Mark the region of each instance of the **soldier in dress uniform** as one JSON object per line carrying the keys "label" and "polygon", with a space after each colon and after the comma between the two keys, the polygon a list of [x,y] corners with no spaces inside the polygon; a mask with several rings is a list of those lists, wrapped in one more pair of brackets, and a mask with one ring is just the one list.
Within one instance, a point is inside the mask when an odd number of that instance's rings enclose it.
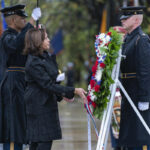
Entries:
{"label": "soldier in dress uniform", "polygon": [[[126,57],[122,59],[121,64],[121,73],[122,71],[121,77],[122,83],[125,89],[131,98],[133,102],[138,109],[144,119],[150,128],[150,71],[150,40],[148,36],[142,30],[140,26],[143,20],[143,12],[144,8],[143,6],[135,7],[125,7],[121,8],[122,15],[120,19],[123,26],[127,32],[122,49],[122,54],[126,56]],[[125,97],[123,97],[121,107],[121,118],[120,127],[119,142],[121,146],[122,146],[124,150],[150,150],[150,136],[146,130],[138,117],[131,106]]]}
{"label": "soldier in dress uniform", "polygon": [[32,13],[32,16],[30,20],[30,23],[26,23],[26,19],[27,15],[24,9],[26,5],[16,5],[14,6],[6,7],[0,10],[0,12],[4,14],[5,19],[8,26],[8,30],[4,31],[0,40],[0,73],[1,77],[0,92],[0,142],[3,143],[4,150],[10,150],[10,143],[12,143],[15,150],[22,150],[22,144],[27,142],[26,139],[26,117],[25,112],[24,93],[25,85],[26,87],[24,76],[24,68],[26,60],[26,56],[23,55],[24,43],[25,34],[29,29],[33,27],[35,21],[40,18],[41,12],[40,8],[35,8]]}

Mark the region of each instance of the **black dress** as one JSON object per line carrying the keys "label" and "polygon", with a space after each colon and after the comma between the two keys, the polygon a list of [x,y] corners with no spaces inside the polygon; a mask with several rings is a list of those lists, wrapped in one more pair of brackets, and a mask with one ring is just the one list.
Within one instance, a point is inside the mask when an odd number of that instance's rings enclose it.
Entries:
{"label": "black dress", "polygon": [[43,142],[50,141],[61,138],[61,130],[60,126],[58,110],[58,106],[57,102],[61,100],[63,96],[69,98],[73,98],[74,96],[74,88],[72,87],[65,87],[56,82],[56,78],[58,74],[58,70],[57,65],[55,58],[55,55],[51,56],[46,52],[44,52],[42,56],[37,56],[29,55],[28,58],[25,69],[26,73],[27,88],[25,94],[25,98],[27,114],[27,136],[29,141],[32,142]]}

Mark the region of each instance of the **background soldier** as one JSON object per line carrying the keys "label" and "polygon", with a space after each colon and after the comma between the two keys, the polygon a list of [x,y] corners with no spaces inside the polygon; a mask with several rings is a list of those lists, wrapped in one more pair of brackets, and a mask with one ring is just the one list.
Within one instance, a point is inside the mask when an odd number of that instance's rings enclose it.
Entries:
{"label": "background soldier", "polygon": [[[122,13],[121,20],[123,26],[127,32],[122,49],[123,50],[122,54],[126,56],[126,58],[122,60],[121,65],[122,79],[122,83],[130,97],[140,112],[149,127],[150,125],[150,111],[149,107],[150,99],[150,41],[148,36],[144,34],[140,26],[143,20],[143,11],[144,7],[125,7],[121,9]],[[120,133],[119,137],[120,145],[124,147],[125,150],[149,150],[150,142],[150,136],[140,121],[133,109],[128,102],[125,97],[123,97],[121,107],[121,116]]]}
{"label": "background soldier", "polygon": [[25,6],[26,5],[14,5],[16,6],[7,7],[3,9],[0,10],[4,15],[8,28],[3,34],[2,34],[0,46],[1,44],[0,54],[1,64],[1,78],[2,78],[0,90],[0,142],[4,143],[4,150],[6,150],[10,149],[10,142],[15,142],[14,146],[15,150],[21,150],[22,148],[22,144],[27,142],[26,141],[26,118],[25,114],[24,95],[25,84],[24,73],[24,66],[26,61],[26,57],[22,54],[24,47],[24,43],[25,33],[29,30],[27,29],[33,28],[33,26],[34,22],[40,18],[41,14],[40,8],[35,8],[32,13],[32,18],[30,19],[30,23],[26,23],[26,19],[27,15],[24,10]]}

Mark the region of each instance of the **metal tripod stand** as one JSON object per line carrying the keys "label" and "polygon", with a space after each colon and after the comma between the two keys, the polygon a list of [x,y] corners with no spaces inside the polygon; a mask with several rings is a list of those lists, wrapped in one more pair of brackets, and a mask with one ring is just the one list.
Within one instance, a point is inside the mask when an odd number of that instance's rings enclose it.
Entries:
{"label": "metal tripod stand", "polygon": [[112,74],[112,78],[114,81],[114,83],[110,88],[111,91],[110,100],[105,111],[104,112],[101,124],[100,129],[98,140],[97,146],[96,150],[106,150],[107,146],[107,144],[109,132],[111,120],[113,110],[114,100],[116,89],[117,87],[121,87],[120,88],[130,104],[139,118],[143,125],[147,131],[150,136],[150,129],[141,115],[131,99],[128,94],[119,80],[119,75],[121,59],[123,57],[122,55],[122,51],[120,48],[118,59],[117,57],[117,62],[113,69]]}

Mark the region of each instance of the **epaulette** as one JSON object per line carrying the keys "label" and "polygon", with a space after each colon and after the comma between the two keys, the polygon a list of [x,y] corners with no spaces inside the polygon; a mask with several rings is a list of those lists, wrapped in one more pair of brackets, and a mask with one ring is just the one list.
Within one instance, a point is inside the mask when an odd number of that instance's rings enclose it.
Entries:
{"label": "epaulette", "polygon": [[3,40],[9,31],[7,28],[2,34],[0,38],[1,39]]}
{"label": "epaulette", "polygon": [[146,36],[146,34],[144,33],[142,33],[142,36]]}
{"label": "epaulette", "polygon": [[149,36],[143,32],[141,30],[141,33],[140,31],[136,41],[136,46],[140,38],[140,37],[144,36],[142,37],[146,37],[150,40]]}
{"label": "epaulette", "polygon": [[146,37],[145,36],[149,38],[149,36],[142,31],[140,31],[139,33],[139,37],[140,36]]}
{"label": "epaulette", "polygon": [[143,33],[142,32],[141,36],[146,37],[150,40],[150,38],[147,34]]}

